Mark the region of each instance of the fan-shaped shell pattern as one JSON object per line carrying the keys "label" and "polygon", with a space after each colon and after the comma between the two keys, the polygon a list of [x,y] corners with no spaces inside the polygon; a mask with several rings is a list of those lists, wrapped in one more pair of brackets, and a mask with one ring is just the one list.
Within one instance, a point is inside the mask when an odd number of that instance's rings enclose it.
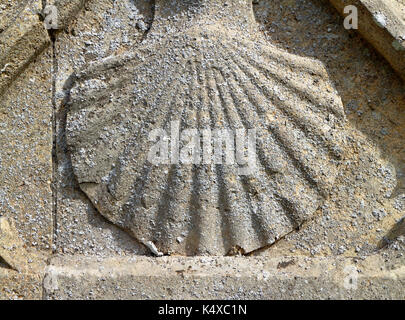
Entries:
{"label": "fan-shaped shell pattern", "polygon": [[[279,238],[298,227],[312,216],[328,193],[336,177],[343,149],[345,118],[341,101],[330,84],[325,70],[319,62],[292,55],[260,41],[254,43],[240,37],[229,39],[229,34],[207,33],[203,35],[184,34],[157,45],[145,45],[134,54],[116,57],[103,61],[80,73],[72,90],[66,131],[74,172],[81,187],[102,215],[144,243],[151,241],[160,251],[191,255],[201,254],[222,255],[236,247],[248,252],[273,243]],[[250,175],[238,175],[236,165],[204,165],[168,164],[154,165],[148,161],[148,153],[154,142],[149,140],[149,133],[155,128],[163,128],[170,134],[170,121],[180,121],[181,130],[188,128],[235,128],[257,129],[257,173]]]}

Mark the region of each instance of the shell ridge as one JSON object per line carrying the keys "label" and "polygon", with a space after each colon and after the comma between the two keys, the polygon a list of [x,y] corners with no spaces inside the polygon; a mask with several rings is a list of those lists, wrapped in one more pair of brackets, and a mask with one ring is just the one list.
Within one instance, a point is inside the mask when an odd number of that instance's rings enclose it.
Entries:
{"label": "shell ridge", "polygon": [[[324,189],[326,188],[323,185],[322,181],[317,181],[312,178],[312,176],[317,176],[317,174],[313,171],[318,168],[312,169],[302,161],[298,155],[302,155],[300,153],[296,154],[291,148],[290,145],[300,146],[300,142],[291,142],[292,137],[289,138],[288,132],[281,131],[279,127],[273,126],[268,126],[268,128],[272,134],[277,144],[288,154],[292,161],[296,164],[298,169],[302,172],[303,176],[314,186],[316,186],[316,189],[322,194],[324,194],[323,188]],[[257,103],[252,103],[253,106],[256,106],[257,110],[256,109],[257,114],[264,114],[265,107],[259,102]],[[259,91],[262,86],[259,83],[253,82]],[[247,94],[245,95],[248,97],[251,95]],[[244,72],[246,70],[240,69]]]}
{"label": "shell ridge", "polygon": [[[204,223],[203,219],[204,217],[202,210],[201,201],[201,179],[199,179],[201,172],[201,167],[194,164],[185,165],[191,172],[191,185],[188,203],[188,209],[190,213],[190,222],[186,239],[187,250],[195,253],[196,254],[202,254],[203,248],[205,244],[205,240],[202,238],[204,235],[204,231],[201,227]],[[188,83],[190,95],[189,98],[190,100],[189,105],[191,107],[186,110],[187,114],[183,126],[183,130],[187,127],[196,129],[199,121],[199,107],[196,100],[198,83],[197,76],[197,69],[195,61],[190,63],[190,72],[192,75],[190,80]],[[209,228],[211,226],[204,224]]]}
{"label": "shell ridge", "polygon": [[[133,191],[125,201],[129,209],[127,210],[132,217],[133,225],[138,226],[142,224],[150,226],[149,231],[145,234],[140,234],[137,227],[132,228],[132,233],[139,238],[148,239],[155,241],[160,241],[161,236],[159,230],[167,231],[167,228],[158,228],[157,225],[161,226],[165,224],[163,220],[167,215],[164,209],[166,205],[171,205],[168,201],[170,194],[169,189],[171,186],[169,183],[169,179],[175,177],[176,170],[176,166],[169,166],[169,170],[168,174],[163,173],[167,167],[166,165],[155,166],[148,161],[144,161],[144,170],[135,180],[132,187]],[[153,195],[154,186],[159,185],[162,179],[166,179],[166,187],[162,190],[161,194],[166,194],[168,197],[162,196],[157,208],[153,205],[154,199],[148,201],[145,199],[150,197],[149,190]],[[174,112],[176,108],[169,108],[169,114],[166,118],[165,116],[164,125],[166,129],[169,122],[169,118]],[[170,101],[169,105],[174,105],[178,94],[171,95],[172,100]],[[177,94],[181,90],[177,86],[176,90]],[[159,221],[154,224],[150,221]],[[175,81],[172,86],[176,86]],[[155,196],[155,198],[159,198],[159,196]]]}
{"label": "shell ridge", "polygon": [[[266,73],[268,73],[273,77],[282,83],[290,89],[297,95],[300,96],[302,95],[307,101],[316,106],[324,106],[326,113],[332,113],[339,118],[344,118],[344,113],[341,107],[336,105],[335,101],[331,100],[335,103],[330,104],[327,98],[332,98],[332,96],[326,92],[324,92],[324,97],[319,97],[308,93],[308,86],[306,87],[302,85],[302,82],[298,81],[294,81],[289,78],[292,74],[287,72],[281,68],[280,68],[275,72],[264,64],[260,64],[256,61],[248,54],[245,52],[243,55],[248,61],[251,65],[261,73],[266,76]],[[237,49],[234,43],[230,45]],[[322,113],[323,109],[318,108]]]}
{"label": "shell ridge", "polygon": [[[266,98],[277,112],[281,114],[285,121],[290,122],[300,130],[307,136],[310,143],[314,137],[321,143],[321,147],[325,149],[332,156],[339,159],[341,156],[340,148],[336,148],[336,145],[332,141],[333,136],[327,135],[327,132],[323,133],[318,129],[320,121],[321,121],[316,114],[313,114],[315,119],[307,115],[306,117],[300,116],[288,102],[283,100],[277,101],[282,107],[278,107],[273,96],[267,89],[269,86],[263,83],[258,75],[248,71],[247,66],[243,67],[234,60],[231,57],[234,68],[243,72],[248,77],[256,79],[253,83],[255,84],[257,89],[264,94]],[[247,82],[242,83],[246,93],[248,84]],[[231,71],[235,79],[237,76],[235,70]],[[247,94],[248,99],[253,103],[251,95]]]}
{"label": "shell ridge", "polygon": [[[323,194],[322,188],[318,184],[318,182],[313,179],[311,175],[308,174],[309,170],[296,156],[294,151],[288,146],[291,143],[285,143],[283,135],[279,134],[277,129],[274,127],[268,127],[269,131],[280,149],[282,149],[290,159],[294,162],[295,166],[299,169],[302,175],[311,185],[317,189],[319,193]],[[251,104],[256,107],[256,114],[264,114],[263,110],[258,109],[260,104]]]}
{"label": "shell ridge", "polygon": [[[242,248],[243,244],[236,238],[236,235],[244,235],[244,230],[238,230],[238,226],[235,225],[237,219],[230,219],[229,214],[232,207],[231,202],[232,197],[229,191],[234,185],[230,182],[234,179],[228,177],[232,174],[229,170],[229,165],[215,165],[216,180],[218,184],[219,195],[218,202],[218,206],[220,211],[223,239],[223,245],[226,252],[230,250],[233,244],[239,244]],[[209,73],[209,79],[208,83],[211,99],[211,101],[221,101],[221,96],[220,87],[214,74],[216,69],[210,69]],[[228,117],[225,113],[225,110],[217,107],[219,103],[212,102],[211,107],[215,106],[218,117],[223,119],[229,126],[230,122]],[[223,181],[227,180],[228,184]],[[211,111],[211,117],[213,114]]]}
{"label": "shell ridge", "polygon": [[[285,211],[285,212],[290,219],[293,226],[297,225],[297,216],[294,211],[295,208],[291,207],[292,206],[288,207],[284,205],[285,201],[283,202],[279,201],[279,197],[281,199],[285,198],[280,194],[279,188],[275,187],[273,194],[278,196],[276,199],[282,206]],[[258,124],[257,123],[253,124],[248,122],[247,120],[243,115],[241,111],[237,106],[238,104],[235,98],[232,94],[233,93],[238,90],[230,90],[231,94],[231,96],[234,100],[233,104],[230,103],[236,111],[236,113],[239,117],[240,118],[242,123],[244,123],[245,127],[253,127],[257,128]],[[259,155],[259,158],[260,164],[266,168],[266,162],[269,162],[260,157]],[[268,175],[269,180],[270,182],[274,178],[274,174],[269,174],[269,170],[264,170]],[[262,149],[259,145],[259,149],[261,154],[265,154],[266,153],[260,149]],[[226,75],[222,74],[222,78],[224,79]],[[274,188],[274,184],[272,187]],[[258,140],[261,141],[261,139]]]}
{"label": "shell ridge", "polygon": [[[253,128],[253,127],[257,128],[257,126],[250,123],[242,116],[235,103],[232,104],[232,105],[235,109],[236,110],[235,115],[239,116],[240,120],[240,121],[246,129]],[[224,109],[228,109],[231,104],[231,101],[231,100],[225,98],[225,91],[222,86],[219,86],[218,89],[221,93],[222,106],[223,105],[224,105]],[[221,83],[219,82],[225,83],[225,75],[221,73],[224,71],[220,68],[217,75],[219,77],[221,74],[222,79],[217,79],[217,83]],[[230,120],[230,113],[228,110],[227,115],[229,124],[230,123],[235,122],[235,120]],[[266,221],[263,215],[259,215],[262,221]],[[268,176],[270,180],[273,178],[271,174]],[[263,170],[267,173],[269,173],[268,170]],[[263,158],[259,157],[259,161]],[[267,215],[264,211],[261,212]],[[264,186],[268,188],[270,186]],[[260,164],[263,165],[262,161]],[[235,123],[234,126],[236,126]]]}
{"label": "shell ridge", "polygon": [[[169,228],[169,220],[178,221],[182,219],[182,216],[176,217],[178,215],[179,211],[176,205],[185,199],[187,195],[173,191],[180,187],[179,182],[172,185],[173,188],[171,192],[169,184],[165,190],[167,196],[166,200],[166,204],[167,211],[159,210],[152,221],[156,220],[159,221],[158,225],[155,225],[153,229],[153,234],[158,246],[160,246],[163,251],[167,251],[170,244],[174,240],[170,236],[168,232],[177,233],[173,229],[173,225]],[[189,88],[178,94],[181,90],[180,85],[177,89],[177,93],[172,96],[172,104],[177,104],[177,98],[184,101],[182,105],[181,111],[171,107],[171,116],[175,116],[180,115],[180,124],[183,129],[189,124],[190,118],[192,122],[194,117],[190,112],[195,112],[196,108],[191,108],[190,99],[186,97],[184,95],[189,92],[192,92],[191,87],[191,83],[189,80],[185,85]],[[192,164],[183,166],[184,170],[180,169],[179,165],[175,165],[171,164],[168,174],[172,174],[173,179],[177,175],[182,171],[187,172],[184,180],[187,185],[192,176],[194,171]],[[194,200],[188,200],[189,203],[188,208],[192,208],[195,204],[195,198]],[[193,197],[192,191],[193,186],[183,189],[190,190],[190,199]],[[187,236],[186,242],[190,242],[188,234],[181,234],[182,237]],[[191,69],[193,64],[189,62],[186,69]],[[189,113],[188,121],[184,119],[186,113]],[[184,211],[183,215],[186,220],[186,214]],[[182,100],[179,96],[184,96]],[[167,167],[161,165],[158,167]],[[191,209],[185,209],[191,212]],[[194,220],[194,216],[190,218]],[[161,234],[163,229],[163,236]],[[189,251],[191,249],[185,249]]]}
{"label": "shell ridge", "polygon": [[[268,220],[269,218],[269,212],[266,212],[262,202],[258,199],[254,200],[252,194],[259,194],[263,189],[258,186],[258,182],[249,176],[242,176],[241,179],[242,185],[245,195],[248,200],[249,211],[251,215],[252,228],[255,232],[255,236],[258,242],[263,246],[271,243],[275,240],[271,236],[272,229],[268,227],[270,224]],[[267,199],[269,204],[272,202],[271,199]]]}
{"label": "shell ridge", "polygon": [[[212,171],[216,181],[215,188],[217,189],[216,202],[219,218],[218,222],[220,231],[222,236],[222,243],[221,243],[223,254],[226,254],[231,246],[232,241],[228,236],[231,230],[230,226],[229,221],[226,216],[226,210],[225,212],[226,204],[223,199],[226,199],[226,195],[224,190],[224,186],[221,182],[221,165],[213,163],[212,166]],[[217,90],[216,80],[215,80],[212,68],[207,68],[205,74],[205,79],[207,88],[207,92],[209,100],[209,111],[211,127],[214,128],[218,128],[218,124],[224,121],[224,117],[220,115],[224,112],[218,108],[219,94]]]}
{"label": "shell ridge", "polygon": [[[101,102],[108,101],[113,93],[128,84],[133,78],[133,74],[131,71],[135,70],[141,66],[151,61],[147,61],[141,62],[129,70],[122,71],[114,69],[118,67],[114,65],[110,66],[109,64],[105,65],[105,62],[101,62],[94,66],[90,72],[82,72],[83,76],[77,76],[72,87],[70,97],[70,110],[74,111],[83,109],[91,105],[100,105]],[[83,89],[82,87],[87,83],[101,83],[96,88],[92,89],[87,88]],[[126,64],[119,58],[115,59],[121,63],[120,67],[126,69],[127,69]],[[114,72],[110,74],[104,72],[104,67],[108,70],[113,69]],[[103,85],[108,81],[108,85]],[[115,80],[111,80],[111,78],[115,78]]]}
{"label": "shell ridge", "polygon": [[[234,128],[243,127],[247,129],[253,128],[246,123],[237,118],[237,113],[228,106],[233,102],[229,98],[224,85],[222,85],[226,83],[224,79],[220,77],[220,68],[214,71],[217,87],[223,108],[223,111],[228,122],[230,127]],[[250,243],[248,244],[245,239],[249,239],[253,238],[246,235],[247,234],[256,234],[256,232],[251,226],[253,226],[252,215],[247,215],[248,219],[245,219],[246,215],[241,215],[243,216],[233,219],[240,222],[246,220],[245,223],[240,224],[246,227],[243,230],[238,230],[238,226],[234,227],[236,236],[239,236],[240,242],[235,244],[242,248],[250,248],[254,245]],[[240,175],[236,175],[236,177],[227,179],[227,183],[230,185],[228,189],[235,190],[237,194],[241,194],[244,195],[244,191],[243,186]],[[222,171],[228,176],[235,173],[228,172],[228,166],[227,165]],[[230,197],[230,201],[235,202],[235,196],[232,196],[236,193],[232,192]],[[237,208],[230,212],[239,212],[240,203]],[[246,203],[242,201],[238,201],[238,202]],[[234,167],[238,167],[235,164]],[[248,229],[246,226],[250,226]]]}
{"label": "shell ridge", "polygon": [[[151,235],[154,239],[154,242],[161,244],[165,244],[166,246],[170,247],[172,241],[173,241],[172,237],[169,233],[176,234],[175,228],[170,226],[170,221],[174,220],[175,213],[172,209],[173,204],[176,203],[173,198],[175,194],[174,191],[177,187],[176,178],[177,170],[176,166],[169,166],[168,174],[163,174],[163,176],[167,176],[166,180],[166,184],[161,193],[159,202],[156,209],[152,211],[154,211],[154,217],[152,217],[151,221],[158,221],[152,227]],[[162,251],[167,251],[169,248],[158,248]],[[165,165],[160,167],[166,167]]]}
{"label": "shell ridge", "polygon": [[[200,238],[203,239],[202,248],[208,248],[209,240],[214,242],[217,247],[223,246],[223,244],[218,243],[216,235],[221,232],[221,212],[217,209],[217,205],[209,204],[213,201],[218,203],[218,191],[215,184],[216,179],[216,173],[214,169],[215,164],[205,164],[204,153],[202,156],[202,163],[200,171],[200,181],[210,181],[211,185],[203,184],[200,200],[203,207],[206,206],[206,213],[201,217],[200,222],[204,225],[210,226],[201,234]],[[199,98],[201,106],[198,110],[198,127],[201,129],[214,127],[211,110],[212,101],[210,101],[209,92],[209,86],[207,78],[207,65],[203,65],[203,63],[197,63],[196,68],[199,92]],[[212,161],[212,153],[210,161]]]}
{"label": "shell ridge", "polygon": [[[114,196],[117,200],[129,192],[129,186],[124,182],[129,174],[135,170],[134,165],[123,165],[126,163],[121,159],[138,159],[136,155],[143,152],[145,150],[150,150],[148,147],[152,144],[149,140],[148,131],[139,128],[138,133],[126,147],[122,156],[116,161],[116,175],[110,179],[108,186]],[[152,120],[159,119],[154,123],[153,127],[160,128],[165,119],[156,115],[164,113],[169,108],[168,104],[163,103],[164,108],[160,108],[158,102],[155,107],[147,113],[147,124]],[[159,99],[159,101],[165,101],[164,97],[169,97],[172,89],[178,85],[178,79],[171,81],[169,87],[165,88],[163,95]],[[117,185],[119,185],[120,192],[118,194]],[[147,152],[142,155],[147,156]],[[166,79],[168,83],[170,79]],[[128,155],[132,153],[132,157]],[[138,146],[142,146],[139,149]]]}
{"label": "shell ridge", "polygon": [[156,52],[158,52],[153,49],[157,46],[152,44],[145,47],[141,47],[134,52],[127,53],[121,54],[117,56],[111,56],[101,60],[90,63],[87,68],[76,74],[76,78],[82,81],[87,80],[100,74],[105,75],[106,72],[112,71],[112,75],[113,74],[117,73],[117,69],[122,67],[126,68],[129,63],[133,62],[136,58],[137,62],[134,68],[137,68],[140,64],[144,64],[150,62],[150,60],[156,56]]}
{"label": "shell ridge", "polygon": [[[274,44],[263,43],[258,49],[263,53],[264,51],[264,56],[270,60],[280,64],[284,66],[291,67],[292,69],[304,71],[320,77],[325,77],[327,74],[322,63],[314,59],[293,54],[290,53],[273,45]],[[239,51],[243,51],[244,55],[247,51],[251,51],[259,46],[251,41],[241,38],[237,39]],[[266,52],[268,50],[271,52]]]}
{"label": "shell ridge", "polygon": [[[239,104],[237,103],[241,101],[243,105],[248,106],[251,104],[246,101],[249,100],[249,94],[244,89],[244,95],[248,98],[240,97],[236,98],[236,96],[235,95],[241,91],[243,92],[243,90],[238,90],[242,88],[236,88],[240,82],[241,81],[236,82],[235,79],[235,75],[232,80],[231,77],[228,77],[228,82],[231,87],[233,83],[233,90],[230,91],[232,95],[235,100],[235,105]],[[256,122],[253,126],[258,128],[258,125],[257,120],[253,120]],[[257,116],[257,113],[253,111],[251,114]],[[250,103],[253,105],[258,105],[261,103]],[[298,146],[300,144],[298,143],[292,143]],[[253,125],[251,123],[250,125],[251,127]],[[265,125],[269,126],[269,123]],[[259,138],[259,143],[261,142]],[[260,151],[260,146],[259,148],[259,153]],[[311,148],[314,148],[311,146],[310,144]],[[225,77],[225,75],[222,76]],[[318,161],[320,161],[319,158]],[[238,99],[239,101],[236,100]]]}
{"label": "shell ridge", "polygon": [[[217,209],[211,204],[210,197],[212,194],[213,188],[203,182],[216,180],[212,174],[211,175],[210,165],[200,164],[198,165],[194,165],[194,176],[196,179],[194,183],[195,187],[198,188],[199,196],[195,199],[196,203],[195,212],[196,218],[200,224],[206,226],[204,229],[200,228],[196,230],[190,230],[194,237],[198,239],[198,254],[203,254],[210,253],[209,244],[213,242],[213,246],[222,246],[225,244],[220,244],[215,241],[216,237],[216,232],[222,232],[221,227],[221,221],[223,221],[223,212]],[[209,119],[204,116],[204,110],[207,109],[207,98],[204,93],[205,87],[205,78],[201,63],[195,63],[193,66],[193,78],[191,92],[192,90],[192,100],[198,103],[196,112],[197,116],[195,126],[201,129],[206,125]],[[215,196],[211,197],[215,202],[222,196]]]}

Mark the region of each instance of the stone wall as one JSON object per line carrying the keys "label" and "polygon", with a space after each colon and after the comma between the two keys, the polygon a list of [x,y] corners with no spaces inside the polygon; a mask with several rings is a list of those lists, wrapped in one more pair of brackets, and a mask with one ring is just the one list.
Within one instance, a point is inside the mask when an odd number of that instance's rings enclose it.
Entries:
{"label": "stone wall", "polygon": [[[347,1],[305,0],[262,0],[253,6],[255,17],[268,42],[292,54],[317,60],[326,70],[335,91],[342,101],[347,121],[346,151],[334,184],[325,200],[308,220],[270,245],[251,252],[231,252],[235,257],[152,257],[149,249],[121,228],[111,223],[101,215],[80,187],[74,172],[66,138],[66,127],[70,94],[75,74],[104,58],[134,52],[147,35],[154,17],[152,1],[142,0],[7,1],[0,0],[0,298],[4,299],[169,298],[243,298],[252,299],[293,298],[389,298],[404,299],[404,237],[405,189],[405,127],[404,52],[401,48],[405,39],[403,3],[399,0],[388,5],[374,1]],[[345,29],[339,12],[348,4],[355,4],[360,10],[358,31]],[[58,10],[58,30],[45,30],[43,11],[45,4],[55,5]],[[348,266],[354,268],[360,277],[356,289],[346,286]],[[386,14],[386,26],[378,24],[377,14]]]}

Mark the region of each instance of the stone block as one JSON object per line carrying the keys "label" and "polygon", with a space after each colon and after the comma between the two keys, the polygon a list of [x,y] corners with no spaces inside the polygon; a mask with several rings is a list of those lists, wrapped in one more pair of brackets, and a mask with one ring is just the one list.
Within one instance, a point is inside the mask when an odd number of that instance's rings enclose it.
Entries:
{"label": "stone block", "polygon": [[[16,227],[12,239],[21,238],[25,247],[48,251],[51,247],[53,232],[53,204],[51,187],[53,171],[52,159],[53,139],[52,73],[53,63],[49,36],[39,16],[41,9],[41,1],[33,1],[22,8],[14,8],[8,26],[0,34],[0,141],[0,215],[5,217]],[[17,245],[10,242],[10,246]]]}
{"label": "stone block", "polygon": [[234,300],[249,299],[405,299],[405,265],[398,264],[393,267],[388,263],[384,263],[380,256],[372,256],[363,261],[355,263],[353,259],[332,257],[310,258],[289,256],[268,258],[224,257],[170,257],[154,258],[142,257],[97,259],[78,257],[55,257],[47,268],[44,280],[44,299],[192,299],[196,300],[219,299],[230,299]]}
{"label": "stone block", "polygon": [[344,9],[346,6],[353,5],[358,8],[358,30],[363,37],[368,41],[384,56],[404,80],[405,78],[405,3],[401,0],[330,0],[332,4],[336,7],[341,14],[346,16]]}

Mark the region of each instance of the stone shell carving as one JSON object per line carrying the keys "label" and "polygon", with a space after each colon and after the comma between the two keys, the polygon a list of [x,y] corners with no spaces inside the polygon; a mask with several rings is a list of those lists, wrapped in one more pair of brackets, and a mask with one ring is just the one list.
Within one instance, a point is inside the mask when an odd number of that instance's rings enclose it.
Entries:
{"label": "stone shell carving", "polygon": [[[183,7],[179,7],[176,1],[157,1],[154,25],[144,43],[132,53],[114,57],[100,62],[77,74],[71,94],[66,133],[74,171],[81,188],[104,217],[127,231],[157,254],[168,253],[191,255],[224,255],[236,249],[249,252],[271,244],[296,228],[312,216],[327,196],[337,174],[344,150],[345,117],[341,101],[329,81],[324,67],[318,61],[289,54],[271,45],[256,32],[250,1],[231,1],[206,0],[183,2]],[[237,166],[225,165],[154,165],[146,158],[153,143],[148,136],[153,129],[162,128],[170,132],[170,121],[180,121],[180,128],[255,128],[257,132],[257,173],[246,176],[237,175]],[[170,15],[172,9],[178,13]]]}

